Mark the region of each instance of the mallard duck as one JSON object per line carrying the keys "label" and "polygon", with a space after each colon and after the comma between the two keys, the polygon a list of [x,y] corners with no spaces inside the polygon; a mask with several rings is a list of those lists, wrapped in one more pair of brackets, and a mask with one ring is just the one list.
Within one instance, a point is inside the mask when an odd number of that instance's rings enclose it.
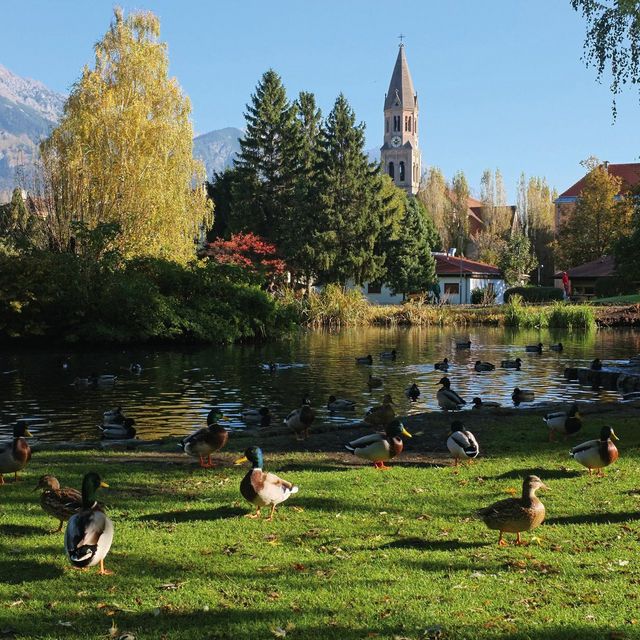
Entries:
{"label": "mallard duck", "polygon": [[114,423],[103,425],[99,427],[102,432],[103,438],[110,439],[134,439],[136,436],[136,429],[132,426],[135,424],[135,420],[131,418],[124,418],[124,422],[122,424]]}
{"label": "mallard duck", "polygon": [[478,410],[486,408],[496,408],[501,406],[500,402],[492,401],[485,401],[478,397],[474,397],[472,400],[473,408]]}
{"label": "mallard duck", "polygon": [[602,370],[603,366],[602,362],[599,358],[595,358],[591,363],[590,368],[591,370],[595,370],[597,371]]}
{"label": "mallard duck", "polygon": [[449,362],[447,358],[444,358],[443,360],[434,364],[434,369],[446,372],[449,368]]}
{"label": "mallard duck", "polygon": [[474,368],[476,372],[486,372],[495,370],[495,365],[489,362],[484,362],[479,360],[475,362]]}
{"label": "mallard duck", "polygon": [[560,342],[556,344],[551,344],[549,347],[550,350],[557,352],[562,352],[564,347],[563,346],[562,342]]}
{"label": "mallard duck", "polygon": [[602,469],[607,466],[613,463],[618,459],[619,455],[617,448],[611,439],[618,439],[612,427],[608,426],[602,426],[599,440],[591,440],[583,443],[571,449],[570,454],[577,462],[588,468],[590,476],[593,469],[597,469],[599,478],[604,475]]}
{"label": "mallard duck", "polygon": [[75,489],[66,487],[62,489],[58,480],[53,475],[42,475],[34,490],[41,489],[40,503],[44,511],[55,518],[59,519],[59,527],[51,533],[56,533],[61,531],[65,521],[82,509],[82,496],[80,492]]}
{"label": "mallard duck", "polygon": [[93,372],[89,378],[89,383],[93,385],[101,385],[105,386],[115,384],[117,380],[118,376],[111,374],[104,374],[98,375]]}
{"label": "mallard duck", "polygon": [[136,375],[140,375],[142,373],[143,369],[142,365],[138,363],[131,363],[129,367],[129,371],[134,374]]}
{"label": "mallard duck", "polygon": [[113,573],[104,569],[104,559],[109,551],[113,540],[114,527],[111,521],[99,507],[96,498],[97,489],[101,487],[108,487],[94,471],[84,475],[82,486],[82,510],[69,518],[65,534],[65,547],[71,564],[77,568],[82,568],[100,565],[99,573],[103,575]]}
{"label": "mallard duck", "polygon": [[340,398],[338,398],[334,395],[330,395],[328,400],[327,407],[331,412],[351,411],[355,410],[356,402],[351,400]]}
{"label": "mallard duck", "polygon": [[544,506],[535,493],[538,489],[549,489],[539,477],[534,475],[530,475],[523,480],[522,498],[511,498],[499,501],[478,511],[477,514],[490,529],[500,530],[498,544],[502,546],[508,544],[503,538],[503,533],[517,533],[516,544],[522,544],[520,534],[525,531],[529,531],[537,527],[545,520],[545,510]]}
{"label": "mallard duck", "polygon": [[395,411],[393,407],[394,403],[390,394],[386,394],[383,399],[382,404],[373,407],[368,410],[364,416],[363,421],[370,426],[384,427],[394,420],[395,416]]}
{"label": "mallard duck", "polygon": [[272,520],[277,505],[285,501],[292,495],[298,492],[298,487],[289,482],[263,470],[263,454],[261,448],[253,446],[247,449],[242,457],[236,460],[235,464],[250,462],[252,467],[243,478],[240,484],[240,492],[247,501],[256,506],[256,514],[245,514],[250,518],[260,518],[261,507],[271,506],[271,510],[267,520]]}
{"label": "mallard duck", "polygon": [[467,404],[465,400],[460,397],[457,393],[450,388],[450,380],[446,377],[442,377],[438,384],[443,386],[437,391],[437,400],[440,407],[445,410],[459,410],[463,405]]}
{"label": "mallard duck", "polygon": [[122,407],[119,406],[114,409],[110,409],[103,412],[103,425],[109,425],[113,424],[116,425],[120,424],[124,424],[125,420],[125,416],[122,411]]}
{"label": "mallard duck", "polygon": [[14,478],[16,482],[19,480],[17,472],[25,468],[31,457],[31,450],[25,438],[33,436],[28,430],[26,424],[19,419],[13,429],[13,441],[0,444],[0,485],[4,484],[4,479],[3,474],[14,473]]}
{"label": "mallard duck", "polygon": [[244,422],[248,424],[259,424],[263,428],[268,427],[270,424],[272,416],[268,407],[262,407],[260,408],[246,409],[242,411],[241,415]]}
{"label": "mallard duck", "polygon": [[538,345],[527,345],[525,348],[526,352],[541,353],[543,352],[543,344],[541,343],[536,344]]}
{"label": "mallard duck", "polygon": [[390,351],[380,353],[380,358],[383,359],[390,359],[395,360],[397,356],[397,353],[395,348]]}
{"label": "mallard duck", "polygon": [[450,434],[447,440],[447,447],[454,458],[454,466],[457,466],[460,459],[467,459],[470,461],[479,455],[479,446],[477,441],[472,433],[465,429],[462,422],[456,420],[451,425],[450,430]]}
{"label": "mallard duck", "polygon": [[402,452],[403,448],[402,435],[411,438],[411,434],[407,431],[399,420],[394,420],[387,425],[385,434],[370,434],[352,441],[345,445],[346,449],[358,457],[373,462],[375,468],[383,470],[389,468],[384,463]]}
{"label": "mallard duck", "polygon": [[218,423],[218,422],[226,419],[220,410],[214,407],[208,412],[206,420],[207,426]]}
{"label": "mallard duck", "polygon": [[310,435],[309,430],[315,418],[315,413],[311,407],[311,403],[308,399],[304,399],[300,408],[294,410],[284,419],[284,423],[295,433],[297,439],[307,439]]}
{"label": "mallard duck", "polygon": [[375,377],[370,374],[368,380],[367,385],[368,383],[369,388],[377,388],[383,386],[383,382],[382,378],[378,377]]}
{"label": "mallard duck", "polygon": [[535,395],[534,391],[530,390],[521,389],[516,387],[512,394],[512,399],[515,404],[519,404],[523,402],[530,402],[535,399]]}
{"label": "mallard duck", "polygon": [[501,361],[501,368],[508,369],[513,369],[520,370],[522,362],[520,358],[516,358],[515,360],[505,360]]}
{"label": "mallard duck", "polygon": [[373,363],[373,359],[371,355],[366,355],[368,356],[364,356],[356,357],[355,359],[357,364],[370,365],[374,364]]}
{"label": "mallard duck", "polygon": [[456,349],[460,350],[465,349],[470,349],[471,345],[471,341],[469,340],[465,342],[456,342]]}
{"label": "mallard duck", "polygon": [[555,441],[555,433],[562,433],[564,437],[578,432],[582,427],[582,422],[577,404],[574,403],[568,411],[553,412],[544,416],[543,420],[547,425],[549,429],[549,442]]}
{"label": "mallard duck", "polygon": [[406,397],[415,402],[421,394],[420,390],[416,383],[414,383],[405,389],[405,393]]}
{"label": "mallard duck", "polygon": [[212,453],[220,450],[227,444],[229,435],[226,429],[220,425],[214,422],[206,427],[198,430],[183,439],[179,444],[185,453],[193,457],[199,457],[200,466],[204,468],[211,468],[215,466],[211,459]]}

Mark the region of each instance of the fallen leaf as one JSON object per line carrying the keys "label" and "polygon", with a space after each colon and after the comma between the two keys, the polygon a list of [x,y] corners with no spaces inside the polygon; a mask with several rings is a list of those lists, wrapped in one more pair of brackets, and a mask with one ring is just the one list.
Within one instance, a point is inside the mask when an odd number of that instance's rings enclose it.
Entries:
{"label": "fallen leaf", "polygon": [[271,630],[271,631],[274,636],[278,638],[282,638],[286,637],[287,633],[287,631],[281,627],[277,627],[277,628]]}
{"label": "fallen leaf", "polygon": [[175,581],[177,582],[172,582],[159,585],[158,589],[170,591],[174,591],[179,589],[187,582],[185,581]]}
{"label": "fallen leaf", "polygon": [[67,627],[72,627],[73,623],[72,622],[64,621],[60,621],[60,620],[56,623],[60,626]]}

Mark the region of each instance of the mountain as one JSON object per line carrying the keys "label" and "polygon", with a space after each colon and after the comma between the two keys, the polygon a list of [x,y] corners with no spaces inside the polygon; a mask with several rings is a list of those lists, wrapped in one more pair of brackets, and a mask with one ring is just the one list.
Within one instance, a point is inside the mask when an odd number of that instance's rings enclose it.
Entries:
{"label": "mountain", "polygon": [[28,175],[36,156],[38,142],[47,135],[62,113],[65,97],[49,89],[40,82],[15,75],[0,64],[0,202],[9,199],[16,182],[16,173],[21,171]]}
{"label": "mountain", "polygon": [[233,160],[240,150],[239,138],[243,137],[244,134],[242,130],[232,127],[216,130],[194,137],[193,156],[201,161],[205,164],[207,178],[210,180],[214,172],[220,172],[232,165]]}

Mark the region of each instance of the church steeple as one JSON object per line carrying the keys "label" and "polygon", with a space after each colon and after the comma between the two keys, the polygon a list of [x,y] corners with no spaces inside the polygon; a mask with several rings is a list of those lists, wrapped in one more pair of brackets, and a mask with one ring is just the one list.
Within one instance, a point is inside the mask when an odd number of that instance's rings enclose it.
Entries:
{"label": "church steeple", "polygon": [[397,186],[403,188],[411,195],[417,193],[421,176],[421,161],[418,143],[418,103],[407,61],[404,44],[401,42],[384,104],[384,142],[381,148],[381,161],[383,170],[392,178]]}

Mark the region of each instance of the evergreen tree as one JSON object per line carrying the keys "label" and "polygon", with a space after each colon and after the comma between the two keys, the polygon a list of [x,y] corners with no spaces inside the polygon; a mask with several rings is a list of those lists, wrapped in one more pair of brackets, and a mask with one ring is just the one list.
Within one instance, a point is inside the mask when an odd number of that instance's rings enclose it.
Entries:
{"label": "evergreen tree", "polygon": [[279,245],[283,227],[290,218],[298,172],[299,144],[294,106],[290,104],[280,77],[274,70],[268,70],[262,77],[246,109],[246,134],[240,141],[241,150],[235,163],[238,173],[233,192],[232,226],[235,231],[251,231],[266,238]]}
{"label": "evergreen tree", "polygon": [[349,278],[360,284],[378,279],[384,275],[384,255],[376,255],[375,248],[380,235],[389,219],[389,203],[383,200],[383,179],[376,165],[369,163],[364,148],[364,124],[355,124],[355,114],[344,96],[340,94],[323,127],[318,179],[321,229],[318,235],[318,263],[321,267],[319,275],[324,282],[338,282],[344,285]]}
{"label": "evergreen tree", "polygon": [[404,298],[407,293],[426,291],[436,280],[435,261],[431,253],[437,238],[437,234],[424,206],[419,200],[408,196],[405,209],[405,214],[400,226],[398,237],[388,242],[386,247],[386,256],[387,272],[386,281],[394,294],[402,292]]}
{"label": "evergreen tree", "polygon": [[233,231],[232,224],[233,222],[231,214],[233,193],[234,187],[238,180],[238,170],[234,168],[228,168],[220,172],[214,172],[211,182],[206,182],[207,195],[214,205],[215,215],[213,226],[207,233],[207,240],[212,241],[218,238],[228,238]]}

